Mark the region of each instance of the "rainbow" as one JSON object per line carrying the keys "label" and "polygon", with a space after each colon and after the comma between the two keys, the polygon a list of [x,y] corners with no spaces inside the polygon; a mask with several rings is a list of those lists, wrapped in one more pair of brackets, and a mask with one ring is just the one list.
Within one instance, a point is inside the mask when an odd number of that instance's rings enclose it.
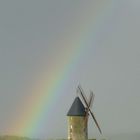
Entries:
{"label": "rainbow", "polygon": [[[50,45],[57,46],[63,46],[63,51],[57,55],[57,58],[52,59],[50,55],[50,64],[49,69],[47,66],[46,69],[46,73],[41,74],[39,81],[35,86],[34,84],[33,90],[26,91],[29,93],[32,93],[32,96],[27,98],[26,101],[20,106],[22,106],[23,114],[18,118],[17,122],[14,122],[14,123],[9,130],[9,133],[13,133],[12,134],[25,136],[34,137],[36,134],[40,129],[43,122],[43,121],[47,121],[47,117],[46,119],[47,114],[49,114],[51,106],[53,106],[52,100],[54,102],[53,98],[58,98],[59,95],[58,92],[63,86],[72,68],[77,64],[80,59],[80,58],[86,49],[87,44],[91,37],[96,39],[96,34],[100,27],[105,25],[104,21],[107,17],[110,11],[110,7],[112,7],[113,3],[114,2],[109,2],[101,4],[102,3],[98,1],[96,9],[100,8],[99,9],[97,14],[93,12],[92,17],[90,12],[89,14],[90,16],[85,17],[85,22],[77,21],[77,25],[73,27],[70,28],[75,31],[75,35],[72,37],[72,41],[70,40],[69,39],[69,35],[65,36],[66,37],[62,36],[57,40],[59,41],[54,41],[55,43]],[[60,64],[58,65],[53,65],[55,64]],[[59,62],[58,60],[59,57]]]}

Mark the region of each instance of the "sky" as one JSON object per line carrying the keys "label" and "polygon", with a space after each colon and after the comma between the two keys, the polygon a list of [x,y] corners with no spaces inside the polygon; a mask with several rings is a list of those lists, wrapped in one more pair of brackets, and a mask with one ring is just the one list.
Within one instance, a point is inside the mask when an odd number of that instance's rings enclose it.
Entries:
{"label": "sky", "polygon": [[[106,0],[82,1],[48,0],[33,0],[27,1],[11,0],[2,0],[0,3],[0,135],[6,134],[33,137],[38,138],[67,137],[67,113],[76,95],[76,88],[80,83],[88,97],[90,89],[94,92],[95,98],[92,110],[96,116],[104,135],[110,134],[131,133],[140,133],[140,111],[138,107],[140,106],[140,91],[139,87],[140,81],[140,38],[140,2],[137,0]],[[100,134],[91,117],[89,120],[89,138]]]}

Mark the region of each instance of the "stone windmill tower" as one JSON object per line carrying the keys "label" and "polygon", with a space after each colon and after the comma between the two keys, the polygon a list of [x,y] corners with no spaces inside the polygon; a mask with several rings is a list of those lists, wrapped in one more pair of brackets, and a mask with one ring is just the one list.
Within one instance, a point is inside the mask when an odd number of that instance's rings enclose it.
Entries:
{"label": "stone windmill tower", "polygon": [[[100,128],[95,118],[95,117],[90,108],[91,108],[93,102],[94,96],[93,92],[90,92],[90,97],[88,102],[87,99],[81,87],[79,85],[78,88],[78,92],[80,96],[80,97],[76,97],[72,105],[67,114],[68,118],[68,140],[88,140],[88,118],[90,113],[100,133],[102,133]],[[79,98],[81,97],[81,99]],[[82,99],[82,101],[80,100]],[[83,101],[83,103],[81,102]]]}

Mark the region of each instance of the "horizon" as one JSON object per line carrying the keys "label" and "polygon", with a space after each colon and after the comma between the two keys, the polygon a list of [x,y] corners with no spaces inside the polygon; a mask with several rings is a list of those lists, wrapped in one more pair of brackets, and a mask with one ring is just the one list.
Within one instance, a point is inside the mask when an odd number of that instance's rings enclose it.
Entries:
{"label": "horizon", "polygon": [[[126,139],[129,140],[133,137],[135,140],[135,136],[136,137],[136,140],[139,140],[137,138],[139,138],[140,137],[140,133],[130,133],[132,134],[128,133],[127,134],[125,133],[126,134],[123,133],[121,134],[113,134],[115,135],[112,134],[104,136],[90,137],[88,138],[89,140],[94,139],[100,140],[98,139],[102,140],[103,139],[107,140],[111,140],[109,139],[114,140],[115,139],[116,140],[118,138],[122,138],[119,140],[124,140],[124,137],[128,138]],[[59,139],[58,140],[60,139],[68,139],[63,137],[63,138],[62,137],[56,138],[52,137],[48,138],[35,138],[20,136],[16,136],[4,135],[0,135],[0,140],[1,138],[2,137],[6,137],[10,139],[13,137],[15,137],[19,139],[32,139],[36,140],[34,139],[38,140],[42,140],[47,139],[45,140],[53,139],[51,140],[55,139]]]}

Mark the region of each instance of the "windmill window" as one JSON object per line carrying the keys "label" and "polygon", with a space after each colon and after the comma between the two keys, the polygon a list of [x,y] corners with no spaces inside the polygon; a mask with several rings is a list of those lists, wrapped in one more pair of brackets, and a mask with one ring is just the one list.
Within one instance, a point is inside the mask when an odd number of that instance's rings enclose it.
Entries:
{"label": "windmill window", "polygon": [[87,129],[86,128],[82,129],[85,130],[83,131],[87,133]]}
{"label": "windmill window", "polygon": [[72,135],[72,124],[70,127],[70,132]]}

